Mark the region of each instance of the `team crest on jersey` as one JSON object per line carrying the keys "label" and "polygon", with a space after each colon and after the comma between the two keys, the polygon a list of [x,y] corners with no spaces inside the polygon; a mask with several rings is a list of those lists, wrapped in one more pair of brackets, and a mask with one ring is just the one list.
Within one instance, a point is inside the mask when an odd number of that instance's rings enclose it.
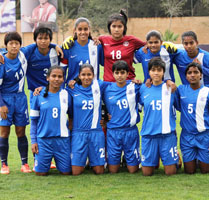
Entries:
{"label": "team crest on jersey", "polygon": [[26,61],[24,60],[26,59],[23,59],[22,64],[24,65]]}
{"label": "team crest on jersey", "polygon": [[165,91],[165,93],[164,93],[166,96],[169,95],[169,91]]}
{"label": "team crest on jersey", "polygon": [[98,94],[99,92],[96,88],[94,92],[96,94]]}
{"label": "team crest on jersey", "polygon": [[201,96],[200,101],[206,101],[206,97],[202,97]]}
{"label": "team crest on jersey", "polygon": [[161,56],[163,61],[165,62],[169,60],[169,56],[165,55],[166,56]]}
{"label": "team crest on jersey", "polygon": [[129,89],[128,94],[133,94],[135,92],[132,90],[130,90]]}
{"label": "team crest on jersey", "polygon": [[57,58],[53,58],[52,60],[52,64],[57,64],[58,62]]}
{"label": "team crest on jersey", "polygon": [[123,46],[127,47],[128,45],[129,47],[129,42],[127,41],[126,40],[123,44]]}
{"label": "team crest on jersey", "polygon": [[63,103],[66,104],[66,99],[63,99]]}
{"label": "team crest on jersey", "polygon": [[94,51],[92,51],[92,56],[96,55],[96,52]]}

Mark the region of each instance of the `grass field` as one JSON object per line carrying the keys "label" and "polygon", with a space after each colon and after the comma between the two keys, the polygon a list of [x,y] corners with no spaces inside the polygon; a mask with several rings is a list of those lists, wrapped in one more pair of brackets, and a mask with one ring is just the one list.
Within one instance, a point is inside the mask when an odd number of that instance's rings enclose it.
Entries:
{"label": "grass field", "polygon": [[[183,173],[183,169],[179,170],[177,175],[169,177],[165,176],[161,165],[160,169],[155,171],[155,175],[151,177],[143,177],[141,171],[135,174],[129,174],[126,169],[122,169],[120,173],[112,175],[107,172],[103,175],[94,175],[91,170],[86,170],[84,174],[76,177],[70,176],[61,176],[57,170],[51,170],[49,176],[45,177],[37,177],[34,173],[28,174],[22,174],[20,171],[21,164],[19,154],[17,150],[17,141],[13,127],[10,137],[10,143],[9,158],[8,160],[11,173],[8,175],[0,175],[0,200],[21,200],[25,199],[32,200],[63,200],[67,199],[84,200],[88,199],[95,200],[139,200],[137,199],[146,200],[158,199],[165,200],[179,200],[183,199],[196,200],[205,200],[209,199],[209,174],[205,175],[200,174],[199,171],[193,175],[187,175]],[[137,71],[137,78],[142,78],[142,73],[140,65],[136,65]],[[32,168],[33,165],[33,160],[31,151],[29,146],[29,163]],[[177,131],[179,136],[180,131],[179,122],[179,113],[177,119]],[[29,139],[29,125],[27,128],[27,135]],[[179,78],[177,78],[177,83],[179,83]]]}

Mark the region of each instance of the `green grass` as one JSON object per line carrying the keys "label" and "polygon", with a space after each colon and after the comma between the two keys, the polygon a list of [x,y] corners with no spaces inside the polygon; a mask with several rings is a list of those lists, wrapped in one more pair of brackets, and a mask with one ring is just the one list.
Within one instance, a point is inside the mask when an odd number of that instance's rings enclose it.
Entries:
{"label": "green grass", "polygon": [[[126,169],[121,169],[120,173],[112,175],[106,172],[104,175],[95,176],[91,170],[86,170],[84,174],[76,177],[70,176],[61,176],[57,170],[51,170],[49,176],[45,177],[37,177],[34,173],[30,174],[22,174],[20,171],[21,164],[19,154],[17,150],[17,140],[14,132],[14,128],[12,128],[10,137],[9,164],[11,172],[9,175],[0,175],[0,200],[9,200],[13,199],[18,200],[26,199],[31,200],[45,199],[54,200],[70,199],[81,200],[89,199],[94,200],[125,200],[129,199],[134,200],[142,199],[153,200],[159,199],[164,200],[172,200],[191,199],[204,200],[209,199],[209,174],[203,176],[199,171],[194,175],[187,175],[183,173],[183,169],[179,170],[177,175],[169,177],[165,176],[161,165],[159,170],[155,170],[155,175],[151,177],[143,177],[141,172],[134,174],[129,174]],[[142,79],[143,76],[141,66],[137,65],[136,64],[137,78]],[[32,168],[33,162],[32,153],[29,146],[29,163]],[[179,124],[179,113],[177,116],[177,132],[179,136],[181,130]],[[29,139],[29,125],[27,128],[27,135]],[[179,78],[177,78],[177,83],[180,83]]]}

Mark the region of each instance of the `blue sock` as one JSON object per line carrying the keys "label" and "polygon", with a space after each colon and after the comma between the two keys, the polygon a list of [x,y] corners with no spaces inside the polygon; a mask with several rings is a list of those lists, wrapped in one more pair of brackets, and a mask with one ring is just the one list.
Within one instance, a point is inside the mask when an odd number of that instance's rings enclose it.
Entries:
{"label": "blue sock", "polygon": [[3,163],[7,165],[8,165],[7,161],[8,153],[9,149],[8,138],[4,138],[0,137],[0,152],[1,162],[3,166]]}
{"label": "blue sock", "polygon": [[18,137],[18,148],[22,162],[22,165],[26,164],[28,161],[28,141],[26,136],[22,136],[24,137]]}

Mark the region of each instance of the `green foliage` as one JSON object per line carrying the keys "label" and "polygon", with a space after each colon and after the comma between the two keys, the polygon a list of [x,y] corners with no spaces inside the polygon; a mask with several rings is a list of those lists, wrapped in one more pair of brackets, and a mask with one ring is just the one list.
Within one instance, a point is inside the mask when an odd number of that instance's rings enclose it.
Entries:
{"label": "green foliage", "polygon": [[163,35],[162,33],[162,37],[163,41],[168,41],[173,42],[177,40],[179,36],[179,34],[174,34],[174,32],[171,32],[173,31],[167,29]]}

